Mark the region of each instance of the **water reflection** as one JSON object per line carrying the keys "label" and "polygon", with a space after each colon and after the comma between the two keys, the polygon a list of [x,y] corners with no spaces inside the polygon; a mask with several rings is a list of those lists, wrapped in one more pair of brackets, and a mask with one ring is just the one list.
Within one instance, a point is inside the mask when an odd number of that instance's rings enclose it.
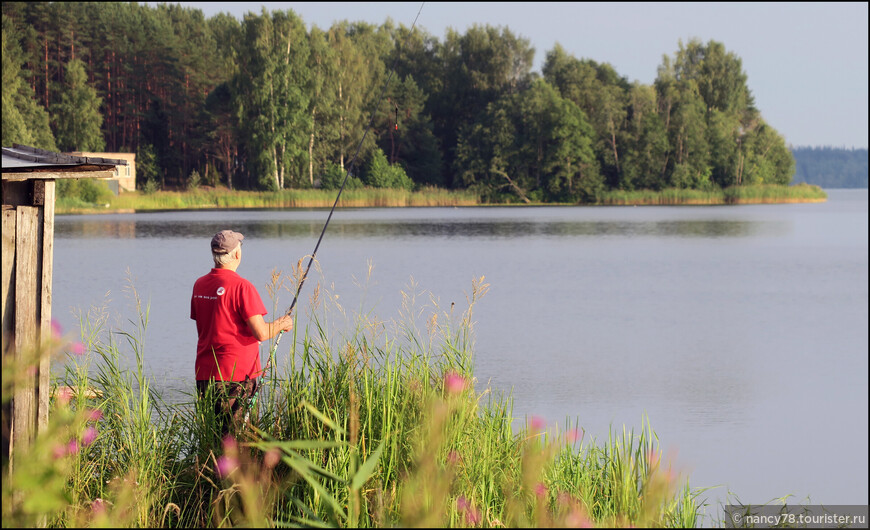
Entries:
{"label": "water reflection", "polygon": [[[665,237],[688,238],[737,238],[763,236],[780,236],[788,233],[792,225],[783,221],[736,220],[724,219],[697,219],[650,221],[529,221],[502,219],[489,220],[471,219],[447,220],[442,219],[395,221],[331,220],[328,235],[333,238],[416,238],[422,236],[432,238],[478,238],[491,239],[557,237],[603,237],[656,238]],[[257,239],[279,239],[318,236],[326,219],[314,220],[272,219],[265,218],[236,221],[208,219],[202,220],[164,219],[160,217],[131,219],[97,219],[74,221],[68,217],[58,219],[55,233],[58,238],[95,238],[104,239],[151,238],[171,239],[212,234],[229,226]]]}
{"label": "water reflection", "polygon": [[83,238],[92,239],[131,239],[137,237],[137,222],[132,220],[112,220],[77,223],[72,222],[70,217],[65,216],[63,217],[58,217],[55,226],[55,237]]}

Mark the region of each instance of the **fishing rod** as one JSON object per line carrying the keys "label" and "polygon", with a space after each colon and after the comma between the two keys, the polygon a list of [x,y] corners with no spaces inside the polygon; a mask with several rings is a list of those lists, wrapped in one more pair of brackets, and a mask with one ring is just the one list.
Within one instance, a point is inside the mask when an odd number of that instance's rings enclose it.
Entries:
{"label": "fishing rod", "polygon": [[[291,315],[296,304],[304,282],[307,277],[331,219],[350,174],[350,170],[355,162],[367,135],[372,126],[377,109],[377,102],[381,102],[398,64],[399,54],[397,53],[388,77],[383,87],[370,116],[368,124],[352,158],[348,164],[346,173],[313,251],[310,256],[305,270],[299,281],[292,303],[283,315]],[[266,368],[262,371],[263,375],[270,369],[284,330],[281,329],[270,351]],[[412,35],[424,3],[420,7],[406,39],[406,45]],[[258,385],[254,393],[252,405],[256,403],[256,398],[262,385]],[[398,106],[395,118],[398,120]]]}

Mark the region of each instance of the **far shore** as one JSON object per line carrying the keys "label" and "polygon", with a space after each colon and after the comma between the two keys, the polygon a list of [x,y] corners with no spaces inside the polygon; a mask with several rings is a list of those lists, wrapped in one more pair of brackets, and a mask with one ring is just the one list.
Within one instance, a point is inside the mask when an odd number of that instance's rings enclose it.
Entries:
{"label": "far shore", "polygon": [[[800,184],[792,186],[745,186],[708,190],[691,190],[681,189],[624,191],[620,190],[604,192],[596,202],[579,204],[534,202],[490,203],[481,202],[476,194],[462,190],[455,191],[432,188],[416,191],[365,188],[344,191],[336,207],[351,208],[528,206],[639,206],[781,204],[826,202],[828,196],[819,186]],[[203,187],[185,191],[159,191],[147,194],[139,192],[123,192],[106,203],[100,205],[62,198],[56,201],[55,214],[133,213],[137,212],[171,210],[307,208],[331,208],[335,202],[336,190],[305,189],[276,192],[243,191]]]}

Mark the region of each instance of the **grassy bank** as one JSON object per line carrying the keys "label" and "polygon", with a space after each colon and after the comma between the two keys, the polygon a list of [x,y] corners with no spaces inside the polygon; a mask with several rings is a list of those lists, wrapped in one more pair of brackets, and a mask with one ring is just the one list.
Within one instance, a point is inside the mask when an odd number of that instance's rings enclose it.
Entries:
{"label": "grassy bank", "polygon": [[[230,190],[223,188],[201,188],[188,191],[159,191],[147,194],[139,192],[126,192],[111,198],[104,205],[94,205],[64,198],[58,199],[56,209],[57,213],[91,213],[121,211],[138,211],[183,209],[246,208],[331,208],[338,192],[334,190],[303,189],[266,192]],[[469,206],[478,204],[477,196],[468,192],[429,188],[413,192],[399,189],[366,188],[353,190],[343,190],[339,204],[340,207],[380,207]]]}
{"label": "grassy bank", "polygon": [[[188,191],[160,191],[148,194],[137,192],[126,192],[114,197],[107,197],[103,204],[91,204],[78,199],[60,198],[56,204],[56,214],[121,212],[186,209],[243,208],[325,208],[333,205],[338,191],[309,189],[272,192],[240,191],[223,188],[201,188]],[[823,202],[828,197],[822,189],[815,185],[800,184],[793,186],[743,186],[705,191],[681,189],[624,191],[618,190],[603,193],[596,205],[705,205],[816,202]],[[466,191],[454,191],[436,188],[428,188],[413,192],[397,189],[364,188],[353,190],[344,190],[338,207],[411,207],[478,206],[483,205],[476,194]]]}
{"label": "grassy bank", "polygon": [[[439,309],[431,297],[411,286],[395,321],[386,322],[367,312],[349,313],[337,303],[338,297],[315,286],[308,314],[297,318],[296,331],[280,345],[290,349],[289,360],[270,371],[250,428],[234,440],[220,440],[213,428],[213,411],[205,400],[167,405],[144,374],[143,364],[148,308],[135,298],[136,316],[129,321],[132,329],[107,329],[108,311],[96,310],[82,318],[82,355],[69,354],[73,361],[55,389],[48,430],[38,436],[30,453],[18,453],[13,474],[4,465],[3,496],[4,526],[201,527],[205,526],[448,527],[640,526],[691,527],[699,525],[697,494],[662,455],[654,431],[641,421],[639,430],[620,428],[601,442],[585,436],[579,425],[547,426],[534,417],[515,431],[510,397],[480,385],[472,374],[473,308],[489,287],[481,279],[472,283],[465,312]],[[9,364],[4,356],[3,395],[4,404],[29,366]],[[269,292],[280,292],[283,279],[276,274]],[[70,349],[64,340],[55,340],[50,349]],[[136,368],[123,370],[125,360]]]}
{"label": "grassy bank", "polygon": [[597,204],[604,205],[708,205],[782,203],[824,202],[828,195],[817,185],[799,184],[792,186],[735,186],[723,189],[703,190],[681,189],[669,189],[658,191],[647,190],[625,191],[617,190],[604,193]]}

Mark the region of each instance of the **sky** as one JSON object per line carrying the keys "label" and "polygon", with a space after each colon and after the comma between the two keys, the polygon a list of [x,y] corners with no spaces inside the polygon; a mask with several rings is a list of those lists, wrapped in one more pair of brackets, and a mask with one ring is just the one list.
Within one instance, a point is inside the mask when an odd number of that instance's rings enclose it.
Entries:
{"label": "sky", "polygon": [[207,18],[224,11],[241,19],[245,13],[291,9],[308,25],[326,29],[338,20],[382,24],[388,19],[411,28],[413,23],[443,43],[448,27],[462,34],[475,24],[505,27],[515,35],[527,39],[535,50],[534,70],[540,72],[547,53],[558,43],[572,56],[608,64],[631,82],[652,85],[664,55],[674,57],[681,41],[685,44],[694,37],[705,43],[714,39],[741,59],[749,88],[764,119],[785,138],[787,145],[868,148],[868,2],[645,3],[466,2],[168,2],[201,9]]}

